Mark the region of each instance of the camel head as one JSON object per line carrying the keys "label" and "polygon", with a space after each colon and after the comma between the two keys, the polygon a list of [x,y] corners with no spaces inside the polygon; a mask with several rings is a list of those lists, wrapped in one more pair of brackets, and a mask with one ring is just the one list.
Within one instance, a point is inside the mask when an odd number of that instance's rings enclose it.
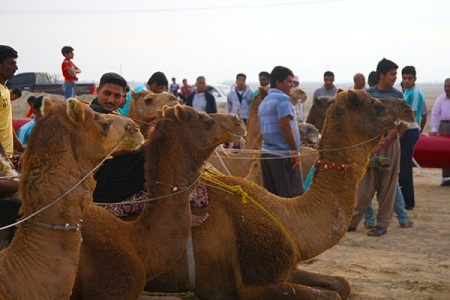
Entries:
{"label": "camel head", "polygon": [[356,145],[371,140],[367,144],[373,147],[380,141],[381,135],[391,129],[398,120],[408,122],[412,122],[414,118],[411,108],[403,99],[389,98],[380,100],[373,98],[365,90],[338,90],[336,103],[330,106],[327,112],[321,139],[319,143],[319,148],[325,147],[325,142],[330,147],[336,147],[346,145]]}
{"label": "camel head", "polygon": [[172,107],[165,106],[162,110],[159,111],[157,125],[155,131],[151,136],[158,134],[161,127],[170,125],[178,131],[177,135],[182,136],[186,143],[185,147],[191,147],[190,151],[195,148],[200,152],[207,150],[212,150],[217,146],[225,142],[237,142],[246,135],[246,129],[244,124],[238,117],[227,114],[208,114],[198,111],[191,107],[179,105]]}
{"label": "camel head", "polygon": [[147,90],[144,90],[137,93],[131,90],[131,96],[132,100],[130,103],[130,108],[128,116],[140,125],[141,132],[146,136],[148,130],[149,124],[153,123],[156,119],[157,115],[157,111],[166,105],[173,106],[180,103],[178,99],[174,95],[170,93],[159,93],[157,94]]}
{"label": "camel head", "polygon": [[290,92],[289,96],[293,104],[295,105],[297,102],[304,103],[307,99],[308,98],[305,92],[301,89],[297,87],[293,87],[290,91]]}
{"label": "camel head", "polygon": [[297,122],[301,138],[302,145],[307,145],[313,147],[318,141],[320,137],[320,133],[318,129],[312,124],[301,122]]}

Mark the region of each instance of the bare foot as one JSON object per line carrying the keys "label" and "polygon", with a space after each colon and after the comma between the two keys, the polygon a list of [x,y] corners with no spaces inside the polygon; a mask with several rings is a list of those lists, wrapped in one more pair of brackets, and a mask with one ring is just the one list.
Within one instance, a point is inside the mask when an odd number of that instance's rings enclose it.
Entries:
{"label": "bare foot", "polygon": [[206,213],[202,215],[198,215],[192,214],[192,220],[191,227],[197,227],[201,225],[204,221],[206,221],[210,214]]}

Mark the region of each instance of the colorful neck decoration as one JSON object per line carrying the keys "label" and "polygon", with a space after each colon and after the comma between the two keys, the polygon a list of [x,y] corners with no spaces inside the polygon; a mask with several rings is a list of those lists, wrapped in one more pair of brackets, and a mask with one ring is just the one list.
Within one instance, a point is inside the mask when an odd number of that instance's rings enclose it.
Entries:
{"label": "colorful neck decoration", "polygon": [[325,161],[319,159],[318,161],[317,159],[316,166],[318,167],[322,167],[326,169],[335,169],[345,171],[351,167],[355,167],[359,165],[355,162],[347,164],[331,163],[329,163]]}

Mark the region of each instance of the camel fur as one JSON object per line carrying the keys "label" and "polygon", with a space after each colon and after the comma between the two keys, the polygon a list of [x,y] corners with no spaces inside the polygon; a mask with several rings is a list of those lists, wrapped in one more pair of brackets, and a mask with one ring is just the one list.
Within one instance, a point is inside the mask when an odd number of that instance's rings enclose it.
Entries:
{"label": "camel fur", "polygon": [[307,117],[306,122],[312,124],[321,132],[323,127],[326,114],[326,112],[331,105],[336,101],[334,98],[322,97],[318,99],[314,99],[313,104],[309,112]]}
{"label": "camel fur", "polygon": [[184,255],[169,272],[149,282],[145,290],[162,292],[193,291],[200,299],[257,299],[261,300],[286,299],[344,299],[350,294],[350,285],[344,278],[310,273],[297,268],[298,263],[312,258],[337,244],[346,232],[350,222],[356,198],[357,184],[364,174],[370,154],[397,119],[413,121],[413,114],[407,103],[400,99],[374,99],[365,91],[340,90],[336,102],[328,111],[318,148],[322,164],[318,164],[310,188],[304,195],[292,198],[282,198],[269,193],[263,188],[238,177],[229,176],[207,177],[208,190],[210,202],[209,209],[210,217],[203,225],[192,229],[193,256]]}
{"label": "camel fur", "polygon": [[146,282],[168,271],[183,254],[190,233],[191,223],[190,194],[200,176],[203,164],[217,146],[227,141],[237,143],[246,133],[245,127],[239,118],[226,114],[207,114],[185,106],[178,105],[173,107],[165,107],[159,115],[155,130],[144,145],[146,186],[149,196],[156,200],[147,202],[143,211],[136,220],[127,222],[113,216],[99,207],[91,206],[85,214],[82,231],[83,241],[81,249],[80,262],[72,299],[137,299],[144,288]]}
{"label": "camel fur", "polygon": [[[20,224],[16,234],[8,248],[0,252],[0,299],[68,299],[71,293],[78,264],[81,239],[80,227],[82,214],[90,204],[95,183],[91,171],[108,155],[113,151],[133,150],[143,142],[143,137],[132,120],[120,116],[110,115],[103,115],[96,113],[86,105],[74,99],[54,103],[48,98],[44,98],[43,106],[44,116],[36,125],[31,135],[24,153],[19,190],[21,195],[22,203],[20,214],[25,218],[38,213]],[[52,205],[39,212],[48,205]]]}
{"label": "camel fur", "polygon": [[157,111],[161,109],[164,105],[173,106],[180,103],[179,101],[173,94],[165,92],[156,94],[148,90],[143,90],[137,93],[131,90],[131,98],[130,107],[129,111],[128,116],[129,117],[139,124],[142,133],[145,137],[147,135],[148,129],[155,121],[157,117]]}

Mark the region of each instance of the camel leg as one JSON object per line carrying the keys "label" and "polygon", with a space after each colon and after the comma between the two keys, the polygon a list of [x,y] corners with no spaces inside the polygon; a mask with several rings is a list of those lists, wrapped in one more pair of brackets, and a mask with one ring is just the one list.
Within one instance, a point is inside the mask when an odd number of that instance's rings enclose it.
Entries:
{"label": "camel leg", "polygon": [[291,299],[304,300],[342,300],[338,293],[328,290],[317,289],[303,285],[286,282],[280,282],[272,285],[262,287],[248,286],[241,288],[238,293],[241,300],[281,300],[286,299],[293,300]]}
{"label": "camel leg", "polygon": [[334,291],[338,293],[342,299],[346,299],[350,293],[351,287],[347,280],[342,277],[336,276],[329,276],[310,272],[297,268],[286,278],[287,283],[288,282],[300,284],[311,287],[323,288],[324,289]]}

